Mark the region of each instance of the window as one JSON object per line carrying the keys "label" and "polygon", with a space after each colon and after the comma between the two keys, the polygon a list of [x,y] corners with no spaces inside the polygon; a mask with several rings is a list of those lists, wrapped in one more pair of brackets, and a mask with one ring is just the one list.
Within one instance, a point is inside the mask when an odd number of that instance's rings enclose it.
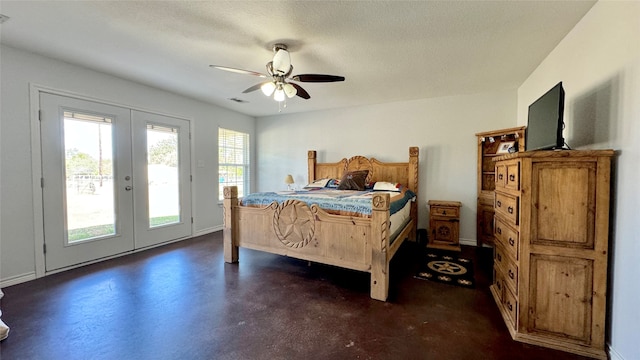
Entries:
{"label": "window", "polygon": [[222,189],[226,186],[237,186],[238,190],[238,196],[243,198],[245,191],[249,191],[250,160],[249,153],[249,134],[225,129],[219,128],[218,138],[219,150],[219,200],[222,201],[224,197]]}

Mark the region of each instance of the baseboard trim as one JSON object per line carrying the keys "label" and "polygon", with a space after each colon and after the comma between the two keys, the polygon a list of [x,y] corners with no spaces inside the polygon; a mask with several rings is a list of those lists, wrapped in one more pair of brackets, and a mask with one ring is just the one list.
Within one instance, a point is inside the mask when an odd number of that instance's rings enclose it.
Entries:
{"label": "baseboard trim", "polygon": [[0,288],[4,288],[10,286],[15,285],[26,282],[31,281],[36,279],[36,273],[34,272],[29,272],[31,273],[27,273],[0,280]]}
{"label": "baseboard trim", "polygon": [[474,239],[466,239],[460,238],[459,241],[460,245],[473,246],[477,246],[477,241]]}
{"label": "baseboard trim", "polygon": [[198,231],[193,233],[193,237],[195,237],[209,234],[214,232],[221,231],[224,229],[223,225],[219,225],[219,226],[212,227],[204,229],[202,229]]}
{"label": "baseboard trim", "polygon": [[625,360],[625,358],[620,354],[613,349],[609,343],[607,346],[607,348],[610,360]]}

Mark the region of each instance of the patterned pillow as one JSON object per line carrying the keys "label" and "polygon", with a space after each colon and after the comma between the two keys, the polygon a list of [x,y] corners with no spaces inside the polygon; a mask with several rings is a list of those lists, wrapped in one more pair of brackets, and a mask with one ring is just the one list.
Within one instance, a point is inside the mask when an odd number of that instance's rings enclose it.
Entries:
{"label": "patterned pillow", "polygon": [[358,170],[356,171],[350,171],[344,174],[340,181],[340,183],[337,189],[340,190],[357,190],[361,191],[365,189],[366,178],[369,172],[368,170]]}
{"label": "patterned pillow", "polygon": [[340,179],[331,179],[326,186],[328,188],[333,188],[337,189],[340,183]]}

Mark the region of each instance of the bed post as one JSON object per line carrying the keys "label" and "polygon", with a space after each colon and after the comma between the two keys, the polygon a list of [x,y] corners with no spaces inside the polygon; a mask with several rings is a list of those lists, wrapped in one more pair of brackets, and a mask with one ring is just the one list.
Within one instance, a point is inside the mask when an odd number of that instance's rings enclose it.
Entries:
{"label": "bed post", "polygon": [[317,160],[316,155],[316,151],[314,150],[309,150],[308,153],[308,183],[314,182],[316,180],[315,175],[316,162]]}
{"label": "bed post", "polygon": [[238,193],[237,186],[230,186],[228,187],[224,187],[223,191],[224,195],[223,206],[223,237],[224,257],[224,261],[228,263],[233,263],[238,262],[238,247],[236,239],[237,233],[237,214],[234,210],[238,205]]}
{"label": "bed post", "polygon": [[371,266],[371,285],[370,296],[374,299],[383,301],[387,300],[389,285],[389,263],[388,259],[389,233],[389,218],[390,196],[388,193],[374,195],[372,199],[371,232],[371,247],[372,251]]}
{"label": "bed post", "polygon": [[[418,172],[419,156],[419,147],[409,147],[409,158],[408,181],[408,188],[414,192],[414,193],[418,194],[418,187],[419,185],[418,180],[419,170]],[[420,199],[419,198],[412,202],[410,212],[411,210],[411,218],[414,219],[414,224],[409,235],[409,238],[417,241],[418,211],[418,204]]]}

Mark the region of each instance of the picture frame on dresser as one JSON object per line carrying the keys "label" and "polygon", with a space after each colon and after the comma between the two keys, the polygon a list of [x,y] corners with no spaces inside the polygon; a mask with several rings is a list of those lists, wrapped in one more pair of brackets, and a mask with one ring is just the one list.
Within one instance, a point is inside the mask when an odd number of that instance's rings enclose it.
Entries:
{"label": "picture frame on dresser", "polygon": [[496,154],[505,154],[510,153],[510,149],[514,148],[515,146],[515,141],[508,141],[504,142],[501,142],[496,152]]}

